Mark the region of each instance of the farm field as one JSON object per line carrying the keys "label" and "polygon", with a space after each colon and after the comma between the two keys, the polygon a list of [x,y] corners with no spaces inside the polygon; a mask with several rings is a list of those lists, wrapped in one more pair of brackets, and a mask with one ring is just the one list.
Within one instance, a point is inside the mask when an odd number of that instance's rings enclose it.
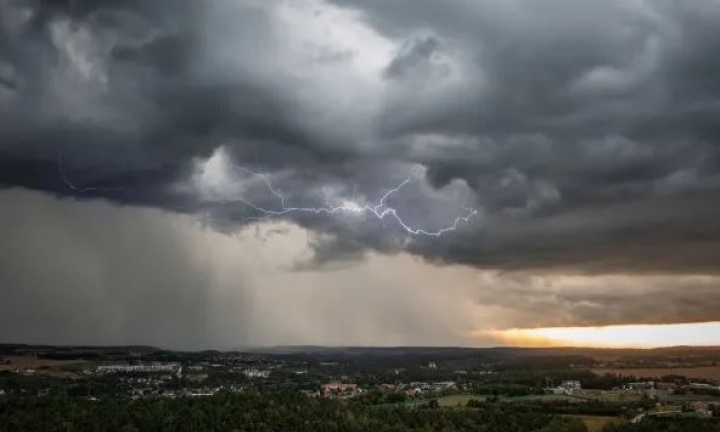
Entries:
{"label": "farm field", "polygon": [[[22,372],[31,369],[35,370],[37,372],[42,372],[41,369],[55,368],[84,363],[86,361],[78,360],[64,360],[42,359],[35,356],[31,356],[7,356],[0,358],[0,372],[5,371],[15,371],[16,369]],[[4,360],[9,360],[10,364],[4,364]]]}
{"label": "farm field", "polygon": [[636,402],[641,400],[641,395],[637,393],[625,393],[609,392],[604,394],[600,394],[582,395],[581,398],[588,400],[594,400],[606,402]]}
{"label": "farm field", "polygon": [[[507,397],[500,398],[505,401],[512,402],[537,401],[551,402],[552,401],[561,401],[580,402],[584,400],[582,397],[569,395],[528,395],[530,396]],[[457,395],[451,395],[440,397],[437,399],[440,406],[447,407],[455,407],[460,406],[464,407],[470,400],[485,400],[486,396],[481,395],[459,394]]]}
{"label": "farm field", "polygon": [[633,375],[637,377],[660,377],[666,375],[677,375],[684,376],[688,378],[692,378],[714,380],[720,383],[720,366],[703,366],[701,367],[677,368],[612,368],[592,369],[593,372],[600,375],[608,373],[618,375]]}
{"label": "farm field", "polygon": [[580,396],[570,395],[565,395],[545,394],[543,395],[533,395],[503,398],[504,400],[521,402],[524,401],[533,401],[552,402],[559,401],[580,402],[584,400],[584,398]]}
{"label": "farm field", "polygon": [[[581,397],[587,400],[593,400],[605,402],[637,402],[642,399],[642,395],[638,393],[614,393],[610,392],[602,395],[582,395]],[[659,401],[670,403],[678,403],[704,401],[715,401],[720,400],[718,397],[705,395],[667,395],[663,394],[657,396]]]}
{"label": "farm field", "polygon": [[485,398],[482,396],[466,395],[451,395],[442,397],[438,399],[439,405],[445,407],[453,407],[460,406],[464,407],[470,400],[482,400]]}
{"label": "farm field", "polygon": [[566,418],[577,418],[583,421],[588,429],[589,432],[598,432],[602,430],[608,424],[621,421],[617,417],[605,416],[596,416],[574,415],[567,415]]}

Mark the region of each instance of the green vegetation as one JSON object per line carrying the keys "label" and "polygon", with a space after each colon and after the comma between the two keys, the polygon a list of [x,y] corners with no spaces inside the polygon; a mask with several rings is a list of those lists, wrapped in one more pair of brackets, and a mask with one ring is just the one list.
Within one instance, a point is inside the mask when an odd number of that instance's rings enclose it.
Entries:
{"label": "green vegetation", "polygon": [[[198,431],[319,431],[366,431],[597,432],[699,432],[720,431],[718,384],[671,373],[682,369],[662,368],[662,379],[653,383],[635,374],[595,374],[596,364],[628,371],[627,366],[666,364],[671,360],[686,367],[720,361],[720,353],[698,357],[681,350],[674,359],[661,352],[659,358],[636,352],[618,360],[590,360],[571,351],[485,350],[420,348],[303,350],[274,353],[171,352],[144,347],[102,348],[0,347],[13,367],[0,369],[0,432],[68,431]],[[582,389],[575,387],[566,380],[581,381]],[[678,413],[664,417],[655,417],[666,411]]]}
{"label": "green vegetation", "polygon": [[612,424],[604,428],[602,432],[716,432],[720,431],[720,419],[683,419],[681,420],[648,419],[636,424],[629,423],[619,424]]}
{"label": "green vegetation", "polygon": [[0,432],[63,431],[178,431],[202,432],[207,431],[272,431],[315,432],[332,431],[363,432],[417,431],[558,432],[587,432],[584,424],[578,419],[565,419],[541,412],[531,407],[498,404],[485,406],[481,409],[465,410],[443,409],[432,403],[414,409],[398,408],[380,409],[354,404],[348,404],[320,398],[310,398],[298,393],[278,393],[274,394],[223,394],[206,398],[115,400],[96,401],[61,399],[17,399],[0,402]]}

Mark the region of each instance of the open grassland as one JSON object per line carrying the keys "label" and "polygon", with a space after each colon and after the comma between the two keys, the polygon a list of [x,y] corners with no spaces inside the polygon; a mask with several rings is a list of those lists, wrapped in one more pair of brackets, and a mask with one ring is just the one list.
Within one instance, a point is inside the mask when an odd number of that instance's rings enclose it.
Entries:
{"label": "open grassland", "polygon": [[675,375],[684,376],[688,378],[705,379],[712,380],[720,382],[720,366],[703,366],[701,367],[675,368],[612,368],[592,369],[594,373],[602,375],[607,373],[626,376],[631,375],[638,377],[660,377],[668,375]]}

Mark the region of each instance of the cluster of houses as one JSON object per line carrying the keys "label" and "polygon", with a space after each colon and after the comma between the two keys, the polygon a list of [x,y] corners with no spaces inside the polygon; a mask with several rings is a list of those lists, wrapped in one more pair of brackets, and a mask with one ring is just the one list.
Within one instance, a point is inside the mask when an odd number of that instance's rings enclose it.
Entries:
{"label": "cluster of houses", "polygon": [[720,403],[694,402],[690,406],[695,413],[701,417],[706,418],[714,416],[720,416]]}
{"label": "cluster of houses", "polygon": [[96,367],[95,372],[99,374],[122,373],[167,373],[182,374],[182,367],[176,363],[152,363],[150,364],[141,364],[131,365],[127,364],[101,365]]}
{"label": "cluster of houses", "polygon": [[253,368],[246,368],[238,370],[246,377],[252,379],[266,379],[270,377],[271,371],[269,370],[265,370]]}
{"label": "cluster of houses", "polygon": [[351,383],[330,383],[326,384],[323,384],[320,389],[320,395],[323,397],[337,399],[343,399],[350,398],[361,395],[365,391],[361,388],[359,388],[357,384]]}
{"label": "cluster of houses", "polygon": [[644,381],[627,383],[620,387],[609,391],[593,389],[583,389],[579,380],[564,380],[558,386],[545,388],[550,393],[561,395],[575,395],[582,394],[584,395],[598,393],[606,394],[615,393],[623,393],[627,394],[631,393],[640,394],[644,394],[660,396],[664,394],[672,394],[680,389],[689,390],[716,390],[720,391],[720,387],[705,383],[692,383],[681,386],[675,383],[669,383],[649,381]]}
{"label": "cluster of houses", "polygon": [[416,396],[424,394],[451,391],[455,391],[458,389],[456,383],[451,381],[447,381],[443,382],[434,382],[430,383],[422,382],[412,382],[408,384],[402,384],[398,386],[400,391],[402,391],[409,396]]}
{"label": "cluster of houses", "polygon": [[560,395],[560,394],[570,395],[578,393],[582,390],[581,382],[578,380],[564,380],[556,387],[552,387],[545,389],[552,393]]}
{"label": "cluster of houses", "polygon": [[[456,383],[451,381],[445,382],[416,382],[397,384],[382,383],[375,389],[383,392],[396,393],[401,393],[407,396],[413,397],[425,394],[438,393],[458,390]],[[347,383],[333,382],[333,383],[322,384],[319,395],[325,397],[343,399],[358,396],[366,392],[366,390],[353,383]]]}

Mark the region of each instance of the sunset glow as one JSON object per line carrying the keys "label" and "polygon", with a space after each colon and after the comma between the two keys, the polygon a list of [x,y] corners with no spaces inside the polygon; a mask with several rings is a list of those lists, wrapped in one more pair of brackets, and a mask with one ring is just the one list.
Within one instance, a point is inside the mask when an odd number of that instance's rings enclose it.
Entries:
{"label": "sunset glow", "polygon": [[567,346],[619,348],[630,347],[647,348],[677,345],[715,345],[720,344],[720,322],[658,325],[629,325],[594,327],[567,327],[524,329],[515,329],[495,331],[490,334],[507,345],[530,346]]}

